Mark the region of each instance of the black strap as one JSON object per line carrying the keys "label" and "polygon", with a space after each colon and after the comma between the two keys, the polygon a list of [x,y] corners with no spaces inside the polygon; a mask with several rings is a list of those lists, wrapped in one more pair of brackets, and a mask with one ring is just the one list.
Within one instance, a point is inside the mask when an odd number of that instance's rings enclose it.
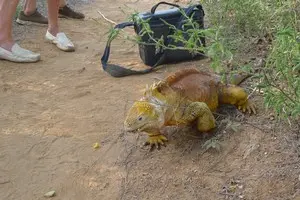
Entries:
{"label": "black strap", "polygon": [[[103,70],[110,74],[111,76],[116,77],[122,77],[131,75],[144,74],[148,73],[152,71],[163,62],[165,58],[165,54],[164,52],[160,53],[160,58],[156,64],[148,69],[142,70],[133,70],[117,65],[113,64],[109,64],[107,63],[109,58],[110,50],[110,45],[113,39],[109,38],[107,42],[105,50],[101,59],[102,66]],[[133,26],[134,26],[134,22],[125,22],[123,23],[118,24],[113,28],[116,29],[122,29],[126,27]],[[187,16],[189,16],[193,13],[195,8],[198,7],[199,9],[199,5],[195,5],[190,7],[185,11]],[[182,17],[178,20],[179,22],[176,28],[181,29],[182,26],[184,22],[183,23],[184,16],[180,16]],[[172,41],[171,37],[164,42],[166,46],[172,42]],[[159,4],[155,5],[158,6]]]}
{"label": "black strap", "polygon": [[[116,65],[107,63],[109,58],[110,51],[110,47],[112,40],[110,37],[109,40],[107,42],[106,47],[104,51],[103,55],[101,59],[102,66],[104,71],[108,72],[111,76],[116,77],[121,77],[136,74],[141,74],[150,72],[153,69],[148,69],[140,71],[133,70],[129,69]],[[122,29],[126,27],[132,26],[135,24],[132,22],[123,22],[125,23],[118,24],[113,28],[116,29]]]}
{"label": "black strap", "polygon": [[164,4],[172,6],[179,8],[180,8],[180,6],[176,4],[165,2],[160,2],[158,3],[152,7],[151,12],[153,14],[154,14],[156,10],[159,5]]}

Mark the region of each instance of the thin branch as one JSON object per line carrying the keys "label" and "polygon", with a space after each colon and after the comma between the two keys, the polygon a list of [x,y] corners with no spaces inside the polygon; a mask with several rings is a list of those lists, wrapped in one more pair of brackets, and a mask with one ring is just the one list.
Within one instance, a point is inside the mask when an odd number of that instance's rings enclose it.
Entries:
{"label": "thin branch", "polygon": [[238,195],[234,194],[233,194],[225,192],[221,192],[218,194],[222,195],[236,197]]}
{"label": "thin branch", "polygon": [[100,11],[98,10],[97,12],[107,21],[112,24],[117,25],[117,23],[111,20],[104,16],[104,14]]}
{"label": "thin branch", "polygon": [[0,182],[0,185],[10,183],[10,180],[8,180]]}
{"label": "thin branch", "polygon": [[285,92],[281,87],[276,85],[271,82],[264,71],[263,71],[265,79],[267,83],[270,86],[277,89],[286,97],[294,104],[296,104],[296,101],[295,101],[287,94]]}

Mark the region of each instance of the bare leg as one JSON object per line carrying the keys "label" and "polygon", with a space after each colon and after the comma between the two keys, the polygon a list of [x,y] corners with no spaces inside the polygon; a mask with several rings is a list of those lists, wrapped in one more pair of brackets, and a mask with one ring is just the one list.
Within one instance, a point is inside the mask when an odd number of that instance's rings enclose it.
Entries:
{"label": "bare leg", "polygon": [[47,0],[48,2],[48,18],[49,22],[48,29],[49,33],[50,33],[54,36],[56,36],[59,31],[58,18],[59,0]]}
{"label": "bare leg", "polygon": [[66,5],[66,1],[64,0],[60,0],[59,3],[59,7],[61,8],[65,6]]}
{"label": "bare leg", "polygon": [[36,0],[25,0],[24,7],[23,11],[24,10],[25,15],[30,15],[34,13],[37,7],[36,2]]}
{"label": "bare leg", "polygon": [[0,47],[1,47],[9,51],[11,51],[11,49],[15,42],[14,41],[12,37],[12,25],[13,17],[16,11],[17,3],[18,5],[19,0],[0,0]]}
{"label": "bare leg", "polygon": [[3,59],[15,62],[35,62],[39,60],[40,58],[40,54],[37,54],[30,51],[22,48],[17,44],[15,42],[13,39],[12,34],[12,25],[13,17],[16,11],[16,10],[19,0],[0,0],[0,55],[0,59]]}
{"label": "bare leg", "polygon": [[75,49],[74,45],[67,36],[63,32],[59,32],[58,15],[59,17],[59,1],[61,0],[48,0],[48,22],[49,20],[48,29],[46,35],[46,39],[54,44],[60,49],[64,51],[74,51]]}

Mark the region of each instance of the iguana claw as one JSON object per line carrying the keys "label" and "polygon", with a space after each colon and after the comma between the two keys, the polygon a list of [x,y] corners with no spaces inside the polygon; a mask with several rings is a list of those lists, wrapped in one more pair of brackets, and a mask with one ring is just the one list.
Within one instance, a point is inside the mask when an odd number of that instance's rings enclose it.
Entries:
{"label": "iguana claw", "polygon": [[239,104],[238,109],[245,113],[246,112],[250,113],[249,114],[253,113],[256,114],[256,107],[252,102],[248,101],[242,105],[240,105]]}
{"label": "iguana claw", "polygon": [[146,141],[148,142],[145,142],[144,146],[146,146],[150,145],[151,147],[150,151],[151,149],[152,151],[155,146],[158,149],[160,149],[161,144],[163,146],[165,146],[165,142],[169,141],[168,140],[164,135],[158,134],[160,135],[153,135],[149,136],[148,140]]}

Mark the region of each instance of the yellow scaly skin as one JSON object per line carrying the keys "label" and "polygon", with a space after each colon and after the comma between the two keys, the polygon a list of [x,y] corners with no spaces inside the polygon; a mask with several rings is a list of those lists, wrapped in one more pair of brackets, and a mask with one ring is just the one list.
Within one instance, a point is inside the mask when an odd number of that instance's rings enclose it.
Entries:
{"label": "yellow scaly skin", "polygon": [[242,88],[235,85],[231,85],[219,84],[217,88],[210,90],[210,100],[206,102],[193,101],[174,89],[170,87],[169,83],[165,80],[153,84],[145,90],[144,96],[138,101],[134,102],[127,115],[124,124],[126,131],[139,131],[146,132],[149,137],[145,145],[151,145],[151,150],[154,146],[159,147],[166,144],[167,138],[160,133],[160,129],[164,126],[175,125],[190,125],[196,121],[197,125],[197,129],[201,132],[208,132],[216,127],[215,119],[212,113],[218,106],[220,104],[230,104],[234,105],[243,112],[256,113],[254,105],[247,99],[248,95]]}

